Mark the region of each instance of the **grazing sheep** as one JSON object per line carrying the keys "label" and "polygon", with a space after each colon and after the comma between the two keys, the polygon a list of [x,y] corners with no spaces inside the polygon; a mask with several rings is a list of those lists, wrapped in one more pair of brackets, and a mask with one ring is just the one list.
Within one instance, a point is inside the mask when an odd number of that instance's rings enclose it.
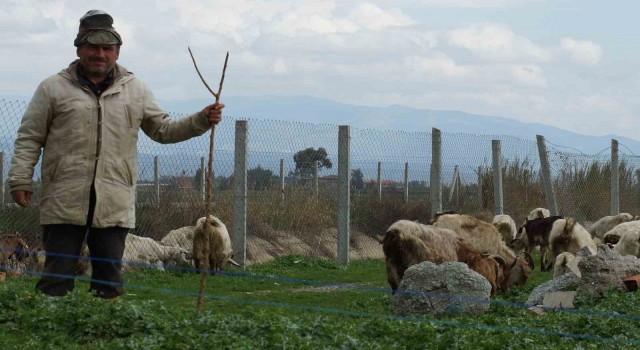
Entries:
{"label": "grazing sheep", "polygon": [[535,208],[529,214],[528,213],[527,220],[533,220],[539,218],[550,217],[551,215],[550,211],[548,209],[544,208]]}
{"label": "grazing sheep", "polygon": [[549,237],[550,248],[553,254],[554,260],[563,252],[569,252],[575,255],[577,251],[586,246],[594,256],[597,254],[597,247],[589,232],[573,218],[563,218],[555,221],[553,224]]}
{"label": "grazing sheep", "polygon": [[532,263],[530,256],[521,257],[516,255],[506,244],[502,239],[501,235],[493,225],[485,221],[468,215],[460,214],[446,214],[438,217],[433,225],[437,227],[451,229],[468,242],[473,248],[482,253],[492,255],[496,255],[504,258],[509,267],[509,280],[507,284],[508,287],[517,286],[521,286],[525,284],[531,272],[530,264]]}
{"label": "grazing sheep", "polygon": [[640,226],[635,226],[632,230],[628,230],[622,233],[619,240],[615,245],[613,249],[617,251],[623,256],[629,255],[637,257],[640,257]]}
{"label": "grazing sheep", "polygon": [[569,252],[563,252],[556,257],[554,267],[554,271],[553,278],[555,278],[565,274],[572,271],[567,265],[570,262],[575,258],[575,255]]}
{"label": "grazing sheep", "polygon": [[500,233],[504,241],[508,243],[516,237],[517,227],[515,221],[508,215],[500,214],[493,217],[492,223]]}
{"label": "grazing sheep", "polygon": [[168,266],[173,265],[190,265],[187,257],[189,252],[181,248],[168,246],[163,245],[149,237],[143,237],[132,234],[128,234],[125,241],[125,247],[122,260],[123,262],[123,268],[131,269],[135,267],[155,267],[159,269],[164,269]]}
{"label": "grazing sheep", "polygon": [[189,252],[193,252],[193,240],[194,236],[195,226],[186,226],[171,231],[164,237],[160,241],[161,244],[175,247],[179,247]]}
{"label": "grazing sheep", "polygon": [[[560,216],[551,216],[549,217],[542,217],[531,220],[527,219],[525,223],[519,228],[515,239],[509,242],[508,246],[517,252],[525,250],[529,255],[537,245],[540,247],[540,266],[541,271],[549,271],[553,265],[553,262],[547,262],[547,250],[549,246],[549,235],[555,221],[564,217]],[[534,266],[532,262],[532,270]]]}
{"label": "grazing sheep", "polygon": [[482,275],[492,285],[491,294],[492,298],[498,290],[505,290],[509,271],[504,258],[482,254],[473,248],[453,231],[406,220],[400,220],[392,224],[386,232],[382,242],[387,270],[388,281],[394,294],[397,289],[406,269],[410,266],[424,261],[428,261],[438,264],[450,261],[456,261],[466,263],[468,267]]}
{"label": "grazing sheep", "polygon": [[621,214],[606,216],[601,218],[594,223],[589,227],[588,232],[591,234],[592,238],[597,238],[603,240],[604,235],[618,225],[622,223],[629,222],[635,219],[631,214],[627,213],[619,213]]}
{"label": "grazing sheep", "polygon": [[603,235],[602,242],[605,244],[610,244],[615,245],[619,240],[623,233],[627,231],[640,231],[640,220],[632,220],[634,221],[625,222],[617,225]]}
{"label": "grazing sheep", "polygon": [[226,227],[221,220],[210,214],[210,225],[205,226],[207,218],[203,217],[197,220],[196,226],[194,231],[193,248],[193,257],[196,269],[200,270],[207,269],[211,272],[219,271],[223,270],[227,263],[231,263],[236,266],[241,266],[233,260],[233,252],[230,237]]}

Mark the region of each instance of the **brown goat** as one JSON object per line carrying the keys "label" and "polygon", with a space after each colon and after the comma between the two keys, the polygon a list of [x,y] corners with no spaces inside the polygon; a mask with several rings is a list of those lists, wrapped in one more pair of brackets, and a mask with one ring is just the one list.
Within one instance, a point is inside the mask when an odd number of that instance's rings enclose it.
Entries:
{"label": "brown goat", "polygon": [[509,267],[509,279],[508,286],[523,286],[526,282],[531,272],[531,258],[529,254],[522,257],[518,256],[506,245],[497,229],[491,223],[468,215],[460,214],[446,214],[438,217],[432,226],[453,230],[459,236],[467,241],[473,248],[481,253],[500,256],[505,260]]}
{"label": "brown goat", "polygon": [[7,276],[19,274],[20,273],[9,266],[9,259],[14,259],[17,261],[24,261],[29,256],[28,245],[20,236],[17,232],[16,234],[4,235],[0,237],[0,271],[5,271]]}
{"label": "brown goat", "polygon": [[498,290],[505,290],[509,279],[509,270],[504,259],[500,257],[483,255],[452,231],[447,229],[442,229],[406,220],[399,220],[390,226],[386,232],[382,242],[387,271],[387,278],[394,294],[397,290],[400,282],[409,266],[425,261],[429,261],[438,264],[450,261],[456,261],[464,263],[487,279],[492,287],[491,294],[492,298]]}

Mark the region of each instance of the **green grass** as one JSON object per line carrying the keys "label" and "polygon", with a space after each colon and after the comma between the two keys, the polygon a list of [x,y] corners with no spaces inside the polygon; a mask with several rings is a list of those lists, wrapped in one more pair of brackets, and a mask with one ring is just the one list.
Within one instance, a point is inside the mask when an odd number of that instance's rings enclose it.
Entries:
{"label": "green grass", "polygon": [[[499,295],[489,312],[476,316],[398,318],[393,315],[392,297],[388,292],[384,263],[379,260],[352,261],[346,269],[329,260],[316,260],[295,256],[286,256],[265,264],[250,267],[247,271],[229,269],[227,275],[210,276],[207,281],[207,295],[201,312],[194,310],[200,276],[192,273],[145,270],[127,273],[126,295],[114,302],[98,299],[87,293],[87,281],[78,281],[74,292],[62,298],[49,298],[34,292],[35,277],[9,278],[0,287],[0,348],[13,349],[268,349],[424,349],[554,349],[563,348],[598,349],[607,348],[630,349],[639,347],[626,341],[640,342],[637,336],[638,321],[599,315],[628,314],[636,315],[640,294],[611,292],[600,302],[582,299],[576,313],[549,311],[541,316],[520,307],[534,287],[549,279],[550,273],[534,272],[527,285]],[[606,342],[599,338],[614,339],[622,343]],[[572,334],[583,335],[583,339],[575,339]]]}

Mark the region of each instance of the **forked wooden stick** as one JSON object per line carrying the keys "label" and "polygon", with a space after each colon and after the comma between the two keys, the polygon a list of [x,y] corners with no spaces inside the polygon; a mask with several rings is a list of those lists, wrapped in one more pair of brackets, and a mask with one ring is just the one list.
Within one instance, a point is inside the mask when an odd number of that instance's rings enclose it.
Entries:
{"label": "forked wooden stick", "polygon": [[[213,162],[215,130],[215,125],[211,126],[210,139],[209,156],[208,163],[207,186],[205,209],[205,230],[212,230],[211,226],[210,217],[211,210]],[[204,259],[204,268],[201,268],[200,284],[198,297],[196,305],[197,311],[200,311],[203,301],[206,283],[210,268],[210,259],[209,261],[210,248],[209,235],[205,235],[205,245],[206,259]],[[203,77],[198,68],[190,48],[188,47],[189,52],[195,68],[198,75],[205,86],[215,98],[215,103],[219,102],[225,76],[229,54],[228,51],[226,54],[221,78],[220,80],[218,92],[216,93],[211,89]]]}

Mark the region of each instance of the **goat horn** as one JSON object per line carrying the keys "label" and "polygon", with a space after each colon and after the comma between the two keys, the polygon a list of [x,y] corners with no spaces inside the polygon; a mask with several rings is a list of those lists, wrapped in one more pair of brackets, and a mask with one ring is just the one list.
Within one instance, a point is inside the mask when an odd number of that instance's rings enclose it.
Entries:
{"label": "goat horn", "polygon": [[524,258],[524,259],[528,264],[532,271],[535,267],[533,258],[529,252],[525,251],[523,252]]}
{"label": "goat horn", "polygon": [[234,259],[230,258],[227,260],[233,265],[237,267],[241,267],[243,266],[233,260]]}
{"label": "goat horn", "polygon": [[507,264],[505,258],[499,255],[489,255],[488,257],[493,259],[497,261],[500,265],[505,266]]}

